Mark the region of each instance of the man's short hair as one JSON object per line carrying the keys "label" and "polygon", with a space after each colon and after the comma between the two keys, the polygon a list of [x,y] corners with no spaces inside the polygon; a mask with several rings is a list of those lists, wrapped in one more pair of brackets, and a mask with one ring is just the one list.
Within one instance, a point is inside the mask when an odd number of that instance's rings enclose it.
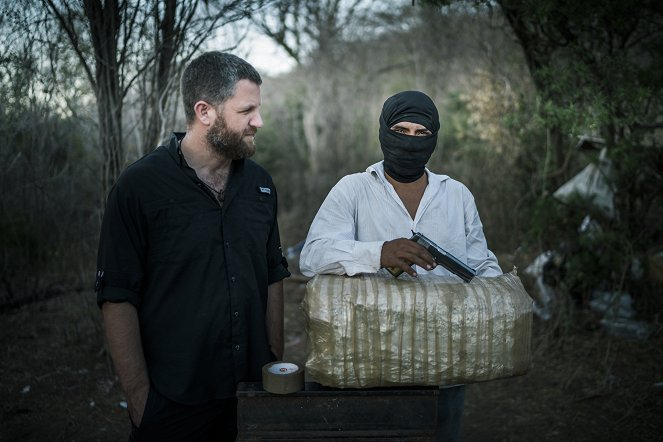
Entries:
{"label": "man's short hair", "polygon": [[261,76],[253,66],[244,60],[234,55],[217,51],[211,51],[203,54],[191,61],[182,74],[181,83],[181,90],[185,114],[187,123],[191,123],[195,117],[194,103],[202,100],[216,107],[220,105],[234,95],[236,84],[241,80],[248,80],[258,85],[262,83]]}

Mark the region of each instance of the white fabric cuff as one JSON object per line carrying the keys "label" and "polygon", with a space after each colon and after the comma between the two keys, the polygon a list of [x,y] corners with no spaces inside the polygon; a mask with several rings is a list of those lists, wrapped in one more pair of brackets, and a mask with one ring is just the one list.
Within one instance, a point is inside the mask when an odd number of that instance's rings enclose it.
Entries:
{"label": "white fabric cuff", "polygon": [[380,262],[381,252],[384,241],[378,241],[366,242],[356,241],[353,253],[353,262],[358,263],[365,263],[365,268],[359,270],[355,273],[376,273],[380,268]]}

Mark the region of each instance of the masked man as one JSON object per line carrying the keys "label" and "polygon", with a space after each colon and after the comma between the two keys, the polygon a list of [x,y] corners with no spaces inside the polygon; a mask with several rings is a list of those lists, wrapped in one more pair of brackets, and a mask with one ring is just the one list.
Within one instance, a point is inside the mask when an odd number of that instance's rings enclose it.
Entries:
{"label": "masked man", "polygon": [[[420,232],[476,271],[478,276],[492,277],[503,274],[495,256],[488,248],[474,198],[465,185],[447,176],[435,174],[427,169],[426,165],[436,146],[440,126],[437,108],[428,96],[419,91],[405,91],[388,98],[384,103],[380,117],[379,139],[385,160],[371,166],[364,172],[345,176],[333,187],[321,206],[313,221],[300,257],[300,269],[304,275],[327,274],[351,275],[378,272],[382,267],[399,268],[413,276],[422,270],[441,275],[450,275],[442,266],[436,266],[432,256],[424,247],[408,239],[413,231]],[[458,440],[464,400],[464,386],[440,388],[438,440]]]}

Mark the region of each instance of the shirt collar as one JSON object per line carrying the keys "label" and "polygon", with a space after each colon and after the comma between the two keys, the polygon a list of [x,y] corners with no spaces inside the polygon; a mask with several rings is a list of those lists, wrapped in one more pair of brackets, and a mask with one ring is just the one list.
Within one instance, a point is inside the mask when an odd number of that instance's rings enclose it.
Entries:
{"label": "shirt collar", "polygon": [[[173,132],[170,139],[168,144],[167,149],[171,155],[177,162],[180,167],[190,169],[190,167],[186,161],[182,153],[181,148],[181,142],[187,132]],[[243,169],[244,164],[245,160],[233,160],[231,166],[231,175]]]}
{"label": "shirt collar", "polygon": [[[391,185],[387,180],[384,174],[384,160],[367,167],[366,171],[376,178],[380,180],[383,184],[387,184]],[[436,185],[443,182],[450,178],[446,175],[441,175],[433,173],[427,168],[425,168],[425,172],[428,175],[429,183],[433,183]]]}
{"label": "shirt collar", "polygon": [[186,132],[173,132],[171,136],[167,145],[165,146],[167,151],[180,167],[187,165],[181,152],[181,147],[180,143]]}

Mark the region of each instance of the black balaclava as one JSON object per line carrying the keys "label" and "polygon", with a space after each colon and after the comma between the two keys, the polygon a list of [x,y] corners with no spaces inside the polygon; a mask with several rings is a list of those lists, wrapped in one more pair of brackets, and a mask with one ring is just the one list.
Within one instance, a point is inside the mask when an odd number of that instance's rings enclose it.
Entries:
{"label": "black balaclava", "polygon": [[[399,182],[407,183],[415,181],[423,175],[425,167],[436,146],[437,140],[437,134],[440,126],[437,108],[431,99],[424,93],[417,91],[404,91],[392,96],[385,101],[380,117],[379,139],[384,156],[384,170],[393,178]],[[410,122],[420,124],[433,133],[427,136],[411,136],[394,132],[390,128],[400,122]]]}

